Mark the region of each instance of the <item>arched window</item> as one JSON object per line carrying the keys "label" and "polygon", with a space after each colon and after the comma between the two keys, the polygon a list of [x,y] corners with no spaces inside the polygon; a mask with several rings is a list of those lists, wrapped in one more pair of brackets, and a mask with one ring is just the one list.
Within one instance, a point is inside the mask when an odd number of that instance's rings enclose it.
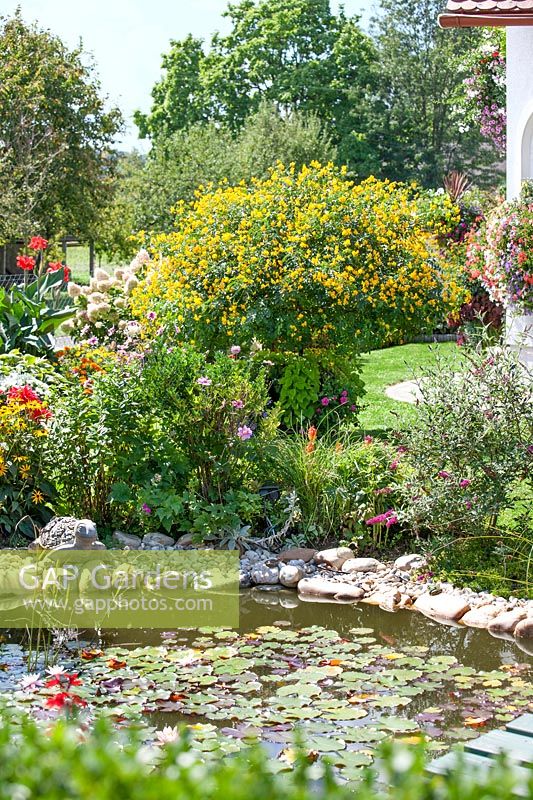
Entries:
{"label": "arched window", "polygon": [[533,113],[529,119],[525,127],[522,142],[522,179],[533,179]]}

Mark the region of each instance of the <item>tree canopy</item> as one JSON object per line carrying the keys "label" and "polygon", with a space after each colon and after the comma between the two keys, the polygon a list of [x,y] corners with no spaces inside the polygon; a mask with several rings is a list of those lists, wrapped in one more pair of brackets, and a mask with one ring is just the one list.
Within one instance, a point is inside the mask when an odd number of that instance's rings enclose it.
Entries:
{"label": "tree canopy", "polygon": [[87,65],[80,48],[69,51],[58,37],[47,31],[25,23],[18,10],[13,17],[0,19],[0,177],[2,188],[0,208],[0,241],[37,232],[51,237],[68,233],[83,237],[91,236],[101,210],[107,202],[115,161],[110,148],[121,125],[121,114],[116,108],[107,109],[92,65]]}

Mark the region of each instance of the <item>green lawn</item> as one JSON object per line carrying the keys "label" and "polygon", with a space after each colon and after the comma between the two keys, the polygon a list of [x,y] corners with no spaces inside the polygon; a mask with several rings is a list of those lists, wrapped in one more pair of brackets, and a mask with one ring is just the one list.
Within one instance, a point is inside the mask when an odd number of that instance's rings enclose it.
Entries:
{"label": "green lawn", "polygon": [[437,355],[451,362],[457,355],[457,346],[454,341],[436,344],[411,344],[374,351],[365,356],[362,374],[367,394],[363,398],[364,409],[359,418],[361,426],[366,432],[378,432],[395,427],[407,427],[416,414],[416,406],[408,403],[395,401],[387,397],[384,392],[386,387],[403,381],[419,378],[424,367],[435,365]]}
{"label": "green lawn", "polygon": [[[88,284],[90,279],[89,268],[89,246],[69,246],[67,253],[67,265],[71,268],[73,281],[80,284]],[[125,265],[110,261],[104,257],[100,259],[98,255],[95,258],[95,267],[100,266],[108,271],[120,266]]]}

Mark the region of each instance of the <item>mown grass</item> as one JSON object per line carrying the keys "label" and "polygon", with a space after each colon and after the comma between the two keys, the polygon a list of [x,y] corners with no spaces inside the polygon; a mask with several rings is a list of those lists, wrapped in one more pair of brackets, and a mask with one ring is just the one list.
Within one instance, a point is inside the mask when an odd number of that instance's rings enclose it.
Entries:
{"label": "mown grass", "polygon": [[365,407],[359,418],[361,426],[367,433],[380,433],[392,428],[405,428],[415,419],[417,410],[415,405],[393,400],[385,395],[385,389],[394,384],[420,377],[426,367],[435,366],[438,358],[451,362],[457,355],[457,345],[453,342],[430,344],[411,344],[373,351],[365,356],[362,374],[366,390],[363,400]]}
{"label": "mown grass", "polygon": [[[67,263],[72,272],[72,280],[80,284],[84,285],[88,284],[90,279],[89,264],[89,246],[69,246],[67,253]],[[100,266],[105,269],[112,269],[124,265],[115,260],[115,261],[110,260],[103,256],[103,257],[95,256],[95,267]]]}

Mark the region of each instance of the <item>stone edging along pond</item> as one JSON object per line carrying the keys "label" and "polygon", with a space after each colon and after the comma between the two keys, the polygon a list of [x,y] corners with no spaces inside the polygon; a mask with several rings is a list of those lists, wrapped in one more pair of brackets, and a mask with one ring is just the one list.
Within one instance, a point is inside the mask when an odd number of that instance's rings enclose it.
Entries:
{"label": "stone edging along pond", "polygon": [[449,625],[486,629],[493,636],[514,641],[525,652],[533,656],[533,600],[497,597],[487,592],[479,593],[444,582],[432,583],[429,575],[424,575],[425,559],[419,554],[404,555],[388,565],[373,558],[358,558],[349,547],[336,547],[318,552],[311,549],[295,548],[276,555],[264,552],[247,551],[241,560],[241,587],[282,585],[296,590],[303,601],[365,602],[391,612],[403,609],[417,611],[438,622]]}
{"label": "stone edging along pond", "polygon": [[[518,647],[529,655],[533,655],[533,600],[497,597],[487,592],[476,592],[467,588],[458,588],[447,582],[432,583],[424,556],[414,553],[399,557],[394,562],[384,563],[374,558],[359,558],[349,547],[335,547],[320,551],[309,548],[292,548],[277,554],[264,550],[246,550],[240,560],[240,587],[244,589],[254,586],[266,590],[284,587],[295,590],[303,601],[351,603],[360,602],[378,606],[384,610],[394,612],[402,609],[416,611],[442,624],[485,629],[495,637],[514,641]],[[113,538],[117,546],[146,549],[189,549],[194,547],[191,536],[187,534],[176,542],[164,534],[147,534],[142,538],[116,531]]]}

